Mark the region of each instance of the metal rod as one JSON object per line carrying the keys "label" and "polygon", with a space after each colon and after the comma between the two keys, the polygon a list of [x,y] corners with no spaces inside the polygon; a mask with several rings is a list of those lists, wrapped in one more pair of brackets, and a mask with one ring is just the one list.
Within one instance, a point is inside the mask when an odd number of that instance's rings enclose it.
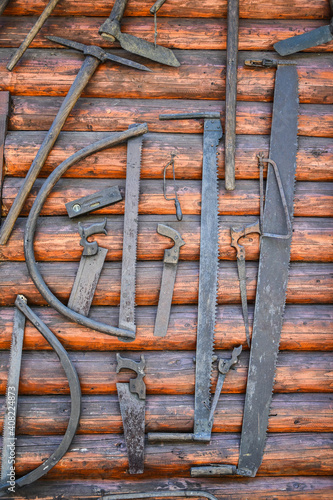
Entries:
{"label": "metal rod", "polygon": [[153,498],[153,499],[169,497],[200,497],[205,498],[209,500],[218,500],[215,496],[205,491],[199,490],[181,490],[177,491],[173,490],[165,490],[161,491],[151,491],[139,493],[130,493],[116,494],[104,495],[97,500],[128,500],[132,499],[136,500],[148,498]]}

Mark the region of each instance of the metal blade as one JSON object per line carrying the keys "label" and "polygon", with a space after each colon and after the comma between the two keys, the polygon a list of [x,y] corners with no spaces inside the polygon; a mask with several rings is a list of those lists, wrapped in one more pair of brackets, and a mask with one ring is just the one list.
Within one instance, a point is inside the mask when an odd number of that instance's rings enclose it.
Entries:
{"label": "metal blade", "polygon": [[135,298],[136,276],[136,265],[137,243],[138,219],[139,193],[140,181],[141,157],[142,150],[143,136],[129,139],[127,145],[127,165],[126,176],[125,199],[125,208],[123,238],[122,273],[121,280],[121,290],[119,320],[119,328],[123,328],[135,332]]}
{"label": "metal blade", "polygon": [[246,263],[245,259],[241,259],[237,258],[237,262],[239,282],[241,298],[242,307],[242,311],[245,327],[246,337],[248,346],[250,347],[249,321],[248,316],[247,292],[246,285]]}
{"label": "metal blade", "polygon": [[159,299],[156,318],[155,323],[154,336],[164,337],[167,333],[168,326],[175,282],[177,270],[177,265],[172,264],[164,263],[161,286],[160,290]]}
{"label": "metal blade", "polygon": [[46,36],[46,38],[53,42],[81,52],[85,51],[87,47],[88,46],[79,42],[66,39],[56,36]]}
{"label": "metal blade", "polygon": [[[238,474],[254,477],[262,461],[265,443],[280,337],[282,327],[289,268],[291,239],[282,239],[262,237],[261,245],[251,350],[240,449]],[[270,148],[270,158],[277,163],[286,198],[289,213],[292,217],[295,179],[297,145],[298,87],[297,70],[295,66],[279,65],[276,74]],[[273,170],[269,164],[267,179],[263,222],[263,233],[283,234],[286,230],[285,216],[276,179]]]}
{"label": "metal blade", "polygon": [[13,463],[11,457],[11,453],[15,455],[15,446],[16,440],[15,436],[19,383],[21,364],[23,342],[25,323],[25,316],[19,309],[15,308],[14,317],[14,321],[10,354],[5,407],[5,412],[3,428],[2,461],[1,459],[1,482],[8,482],[8,488],[10,485],[10,473]]}
{"label": "metal blade", "polygon": [[139,70],[145,71],[152,72],[152,70],[145,66],[139,63],[117,56],[108,52],[105,52],[104,60],[109,60],[120,64],[129,66]]}
{"label": "metal blade", "polygon": [[204,126],[201,214],[200,259],[199,278],[198,314],[196,357],[195,402],[194,431],[196,439],[206,441],[210,439],[212,424],[209,420],[210,408],[210,394],[213,350],[217,300],[219,246],[218,241],[219,232],[218,209],[218,198],[219,192],[217,166],[217,147],[222,135],[222,129],[220,119],[206,119]]}
{"label": "metal blade", "polygon": [[282,56],[290,55],[303,50],[320,45],[327,43],[333,40],[333,36],[330,25],[325,26],[321,27],[304,34],[295,36],[278,42],[274,44],[274,49]]}

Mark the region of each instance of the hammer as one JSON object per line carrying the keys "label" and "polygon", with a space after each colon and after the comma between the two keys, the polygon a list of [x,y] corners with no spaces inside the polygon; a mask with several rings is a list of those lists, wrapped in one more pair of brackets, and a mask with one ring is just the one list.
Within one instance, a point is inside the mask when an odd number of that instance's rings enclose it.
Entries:
{"label": "hammer", "polygon": [[68,116],[94,72],[100,64],[109,60],[117,63],[126,65],[140,70],[151,71],[146,67],[138,63],[122,58],[106,52],[98,46],[92,45],[88,46],[81,43],[53,36],[48,37],[48,39],[52,41],[73,49],[83,52],[86,57],[55,118],[39,150],[13,203],[5,220],[0,232],[0,245],[6,244],[16,220],[19,215],[29,193],[53,146]]}

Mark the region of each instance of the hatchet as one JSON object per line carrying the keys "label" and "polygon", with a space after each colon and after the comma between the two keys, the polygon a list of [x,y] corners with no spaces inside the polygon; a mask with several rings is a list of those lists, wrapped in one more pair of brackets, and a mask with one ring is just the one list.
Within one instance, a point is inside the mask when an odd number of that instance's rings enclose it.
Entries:
{"label": "hatchet", "polygon": [[0,231],[0,245],[6,244],[16,220],[19,215],[31,189],[51,150],[68,116],[88,82],[101,62],[111,61],[129,66],[141,70],[150,71],[147,67],[135,62],[114,55],[106,52],[98,46],[92,45],[88,46],[81,43],[54,36],[48,37],[48,39],[54,42],[79,51],[83,53],[86,57],[55,118],[38,152],[12,205]]}
{"label": "hatchet", "polygon": [[110,15],[108,19],[103,23],[99,30],[100,35],[107,40],[113,41],[117,40],[123,49],[133,53],[163,64],[176,67],[180,66],[179,62],[176,58],[171,50],[144,40],[129,34],[122,33],[120,29],[120,23],[126,7],[127,0],[116,0]]}

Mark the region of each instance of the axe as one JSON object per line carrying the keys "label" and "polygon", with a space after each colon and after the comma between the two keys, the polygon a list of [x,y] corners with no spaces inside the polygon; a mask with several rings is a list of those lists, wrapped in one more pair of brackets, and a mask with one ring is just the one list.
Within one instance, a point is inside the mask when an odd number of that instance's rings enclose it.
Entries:
{"label": "axe", "polygon": [[83,53],[86,57],[55,118],[40,148],[12,205],[1,229],[0,234],[0,245],[6,244],[16,220],[19,215],[29,193],[53,146],[68,116],[88,82],[101,62],[111,61],[129,66],[141,70],[150,71],[147,67],[135,62],[114,55],[106,52],[98,46],[92,45],[88,46],[81,43],[54,36],[46,38],[54,42],[79,51]]}
{"label": "axe", "polygon": [[105,39],[113,42],[117,40],[123,49],[133,53],[163,64],[176,67],[180,66],[179,62],[176,58],[171,50],[144,40],[129,34],[122,33],[120,29],[120,23],[126,7],[127,0],[116,0],[110,15],[108,19],[103,23],[99,30],[99,34]]}

